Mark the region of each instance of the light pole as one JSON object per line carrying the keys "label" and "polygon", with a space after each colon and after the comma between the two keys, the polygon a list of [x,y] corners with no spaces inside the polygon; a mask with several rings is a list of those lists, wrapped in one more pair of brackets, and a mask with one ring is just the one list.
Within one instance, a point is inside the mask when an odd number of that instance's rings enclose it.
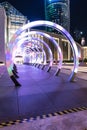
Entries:
{"label": "light pole", "polygon": [[81,39],[82,51],[82,64],[84,61],[84,50],[83,46],[85,45],[85,38],[83,36]]}

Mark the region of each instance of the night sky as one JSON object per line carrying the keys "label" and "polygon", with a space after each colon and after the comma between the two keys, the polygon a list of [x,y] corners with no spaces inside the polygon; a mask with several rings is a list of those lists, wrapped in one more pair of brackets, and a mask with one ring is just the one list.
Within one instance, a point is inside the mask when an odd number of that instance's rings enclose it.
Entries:
{"label": "night sky", "polygon": [[[44,0],[6,0],[9,2],[24,15],[27,16],[30,21],[39,20],[43,20],[45,19],[44,14]],[[78,30],[85,31],[87,34],[87,0],[71,0],[70,3],[70,12],[71,22],[70,20],[71,26],[71,32],[72,30],[74,31],[76,29],[80,29]],[[0,2],[4,2],[4,0],[0,0]]]}

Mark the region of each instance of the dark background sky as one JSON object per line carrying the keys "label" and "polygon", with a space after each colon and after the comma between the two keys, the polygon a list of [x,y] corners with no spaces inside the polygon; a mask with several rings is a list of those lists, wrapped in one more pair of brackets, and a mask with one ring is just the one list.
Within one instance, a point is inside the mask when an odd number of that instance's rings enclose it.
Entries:
{"label": "dark background sky", "polygon": [[[38,20],[42,20],[46,19],[44,17],[44,0],[6,0],[9,2],[24,15],[27,16],[30,21]],[[71,6],[70,10],[71,24],[71,31],[77,29],[78,29],[87,33],[87,0],[70,0],[70,8]],[[0,0],[0,2],[4,2],[4,0]]]}

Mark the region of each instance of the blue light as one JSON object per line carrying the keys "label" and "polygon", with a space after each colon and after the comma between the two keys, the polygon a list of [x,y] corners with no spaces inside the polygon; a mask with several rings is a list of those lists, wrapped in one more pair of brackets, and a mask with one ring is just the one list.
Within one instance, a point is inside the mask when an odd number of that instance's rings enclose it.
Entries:
{"label": "blue light", "polygon": [[64,2],[64,0],[49,0],[49,2]]}

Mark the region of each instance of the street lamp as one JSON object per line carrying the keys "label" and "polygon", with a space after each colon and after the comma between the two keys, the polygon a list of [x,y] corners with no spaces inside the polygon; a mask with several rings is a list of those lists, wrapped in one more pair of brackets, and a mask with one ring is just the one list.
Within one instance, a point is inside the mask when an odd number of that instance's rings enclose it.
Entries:
{"label": "street lamp", "polygon": [[84,50],[83,46],[85,45],[85,38],[83,36],[81,39],[82,51],[82,63],[84,60]]}

